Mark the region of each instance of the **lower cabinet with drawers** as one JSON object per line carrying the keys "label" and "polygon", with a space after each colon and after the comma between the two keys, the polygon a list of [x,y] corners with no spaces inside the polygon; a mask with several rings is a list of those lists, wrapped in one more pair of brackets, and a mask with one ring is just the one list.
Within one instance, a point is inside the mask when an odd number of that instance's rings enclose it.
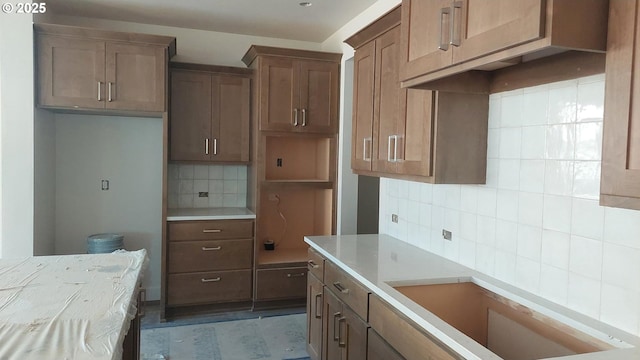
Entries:
{"label": "lower cabinet with drawers", "polygon": [[309,258],[307,291],[307,350],[312,360],[455,360],[462,359],[455,355],[445,346],[429,335],[418,329],[417,325],[403,315],[340,268],[310,247]]}
{"label": "lower cabinet with drawers", "polygon": [[166,292],[166,306],[173,309],[194,306],[233,304],[252,301],[252,275],[254,239],[254,220],[202,220],[204,221],[176,221],[168,223]]}

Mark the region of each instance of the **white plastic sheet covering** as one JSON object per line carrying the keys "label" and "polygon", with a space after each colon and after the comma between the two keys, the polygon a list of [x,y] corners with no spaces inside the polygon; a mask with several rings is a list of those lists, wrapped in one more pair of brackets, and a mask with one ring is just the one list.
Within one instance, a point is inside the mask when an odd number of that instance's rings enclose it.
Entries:
{"label": "white plastic sheet covering", "polygon": [[12,260],[0,258],[0,359],[7,360],[118,359],[122,358],[122,343],[136,312],[136,300],[143,269],[147,264],[146,250],[132,252],[123,251],[109,254],[75,255],[34,257]]}

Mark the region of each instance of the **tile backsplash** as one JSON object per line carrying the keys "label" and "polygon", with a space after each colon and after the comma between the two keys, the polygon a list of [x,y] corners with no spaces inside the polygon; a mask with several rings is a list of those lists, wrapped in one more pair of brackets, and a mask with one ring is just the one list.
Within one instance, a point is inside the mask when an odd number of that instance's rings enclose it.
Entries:
{"label": "tile backsplash", "polygon": [[[381,178],[380,187],[380,231],[438,254],[634,334],[640,335],[640,211],[603,207],[598,204],[604,98],[604,74],[491,95],[489,120],[487,180],[486,185],[436,185]],[[443,228],[453,232],[453,241],[445,241],[441,234]],[[399,223],[391,222],[391,214],[399,214]]]}
{"label": "tile backsplash", "polygon": [[[168,208],[197,208],[220,207],[246,207],[247,191],[247,165],[201,165],[179,164],[168,164]],[[200,197],[199,193],[208,193],[208,197]]]}

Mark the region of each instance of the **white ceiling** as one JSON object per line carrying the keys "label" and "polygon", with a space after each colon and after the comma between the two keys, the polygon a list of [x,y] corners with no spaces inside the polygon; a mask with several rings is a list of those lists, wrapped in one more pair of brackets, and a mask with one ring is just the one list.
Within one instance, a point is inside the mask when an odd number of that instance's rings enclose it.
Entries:
{"label": "white ceiling", "polygon": [[378,0],[305,0],[312,2],[312,6],[303,7],[298,4],[303,0],[47,0],[47,11],[55,15],[77,16],[170,26],[278,38],[318,42],[322,42],[358,14]]}

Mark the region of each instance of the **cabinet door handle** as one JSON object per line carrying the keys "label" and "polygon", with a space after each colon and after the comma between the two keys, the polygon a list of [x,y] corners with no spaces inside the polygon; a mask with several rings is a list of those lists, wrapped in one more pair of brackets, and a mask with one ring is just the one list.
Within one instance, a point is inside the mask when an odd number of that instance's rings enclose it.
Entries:
{"label": "cabinet door handle", "polygon": [[304,107],[302,110],[302,126],[305,127],[307,126],[306,117],[306,110]]}
{"label": "cabinet door handle", "polygon": [[394,160],[392,161],[397,162],[398,160],[397,154],[398,152],[398,135],[393,135],[394,141]]}
{"label": "cabinet door handle", "polygon": [[388,159],[386,159],[390,162],[393,162],[391,155],[391,143],[394,135],[389,135],[388,138]]}
{"label": "cabinet door handle", "polygon": [[205,140],[205,155],[209,155],[209,140],[207,137]]}
{"label": "cabinet door handle", "polygon": [[201,281],[202,283],[219,282],[221,279],[221,277],[216,277],[218,278],[202,278]]}
{"label": "cabinet door handle", "polygon": [[108,102],[112,102],[113,101],[112,94],[112,87],[113,83],[112,82],[108,82]]}
{"label": "cabinet door handle", "polygon": [[339,328],[337,332],[336,330],[336,323],[338,322],[335,320],[341,317],[341,312],[337,312],[333,314],[333,335],[334,333],[333,340],[335,341],[339,341]]}
{"label": "cabinet door handle", "polygon": [[317,264],[312,260],[308,260],[308,264],[311,268],[315,269],[319,268],[319,265]]}
{"label": "cabinet door handle", "polygon": [[[369,151],[367,151],[367,142],[372,143],[372,138],[364,138],[363,141],[363,160],[366,161],[371,161],[371,155],[372,149],[373,148],[369,147]],[[367,155],[367,154],[369,154],[368,158]]]}
{"label": "cabinet door handle", "polygon": [[[320,319],[322,318],[322,293],[319,293],[315,295],[315,318]],[[320,314],[318,314],[318,309],[320,309]],[[317,301],[320,300],[320,302]],[[320,307],[319,305],[320,303]]]}
{"label": "cabinet door handle", "polygon": [[205,233],[220,233],[223,231],[219,229],[203,229],[202,232]]}
{"label": "cabinet door handle", "polygon": [[287,278],[290,278],[301,277],[305,276],[305,272],[300,272],[302,273],[289,273],[287,274]]}
{"label": "cabinet door handle", "polygon": [[204,245],[201,249],[203,250],[201,251],[216,251],[221,250],[221,246],[211,247],[204,247]]}
{"label": "cabinet door handle", "polygon": [[146,304],[146,289],[142,288],[144,289],[141,289],[139,294],[138,315],[140,317],[144,317],[146,313],[145,302]]}
{"label": "cabinet door handle", "polygon": [[101,91],[102,87],[102,83],[103,82],[99,81],[97,83],[97,101],[102,101],[102,96]]}
{"label": "cabinet door handle", "polygon": [[439,44],[438,49],[445,51],[449,50],[449,46],[448,42],[444,41],[443,36],[445,35],[444,26],[444,21],[445,15],[448,17],[450,13],[450,9],[451,8],[447,7],[446,8],[442,8],[440,11],[440,17],[439,38]]}
{"label": "cabinet door handle", "polygon": [[213,141],[213,155],[217,155],[217,138],[214,138]]}
{"label": "cabinet door handle", "polygon": [[294,108],[294,121],[293,126],[296,127],[298,126],[298,108]]}
{"label": "cabinet door handle", "polygon": [[461,43],[461,27],[462,21],[457,22],[458,27],[456,24],[456,9],[462,9],[463,4],[462,1],[455,1],[453,4],[451,12],[452,12],[451,20],[450,25],[450,45],[454,46],[459,47]]}
{"label": "cabinet door handle", "polygon": [[343,322],[346,326],[346,318],[344,317],[342,317],[338,319],[338,346],[343,348],[346,347],[347,343],[347,342],[342,340],[342,331],[343,325],[342,327]]}
{"label": "cabinet door handle", "polygon": [[344,287],[340,282],[334,282],[333,284],[336,289],[342,293],[345,294],[349,293],[349,289]]}

